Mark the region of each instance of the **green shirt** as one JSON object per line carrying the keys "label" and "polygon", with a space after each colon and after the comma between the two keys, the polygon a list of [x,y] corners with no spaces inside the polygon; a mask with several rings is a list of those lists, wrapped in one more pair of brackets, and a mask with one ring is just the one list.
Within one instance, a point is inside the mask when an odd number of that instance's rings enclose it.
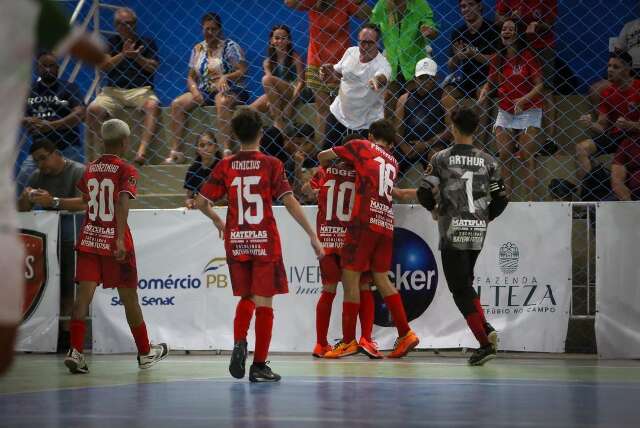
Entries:
{"label": "green shirt", "polygon": [[396,25],[394,16],[388,13],[387,0],[378,0],[372,12],[371,21],[380,27],[385,50],[385,55],[391,66],[392,70],[391,80],[395,80],[399,67],[407,82],[414,77],[416,63],[421,59],[427,56],[426,49],[427,43],[420,30],[421,26],[425,25],[437,31],[437,24],[434,19],[434,14],[429,4],[424,0],[407,0],[405,14],[400,25]]}

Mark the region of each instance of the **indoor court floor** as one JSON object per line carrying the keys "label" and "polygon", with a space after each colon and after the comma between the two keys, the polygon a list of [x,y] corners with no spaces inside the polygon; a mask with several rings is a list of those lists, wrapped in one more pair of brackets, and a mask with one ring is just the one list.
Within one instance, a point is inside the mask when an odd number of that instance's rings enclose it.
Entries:
{"label": "indoor court floor", "polygon": [[469,367],[459,351],[437,356],[432,352],[415,352],[403,360],[370,360],[361,355],[341,360],[317,360],[308,355],[276,354],[271,356],[271,367],[284,378],[277,384],[251,384],[247,379],[235,380],[227,373],[229,355],[187,355],[177,351],[156,366],[146,371],[139,370],[133,355],[89,355],[90,374],[70,375],[63,364],[63,355],[18,355],[12,369],[0,381],[0,427],[261,427],[471,427],[640,427],[640,361],[599,360],[594,357],[520,354],[501,354],[483,367]]}

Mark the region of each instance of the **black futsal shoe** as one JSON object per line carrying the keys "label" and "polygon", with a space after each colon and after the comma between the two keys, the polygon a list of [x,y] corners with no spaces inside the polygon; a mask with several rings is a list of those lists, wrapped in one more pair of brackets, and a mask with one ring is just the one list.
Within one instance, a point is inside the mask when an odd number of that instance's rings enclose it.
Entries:
{"label": "black futsal shoe", "polygon": [[229,371],[231,375],[235,378],[240,379],[245,376],[246,360],[248,351],[247,350],[247,344],[246,340],[240,340],[235,343],[232,353],[229,367]]}
{"label": "black futsal shoe", "polygon": [[496,351],[491,343],[477,349],[471,356],[468,361],[469,365],[476,366],[480,366],[492,359],[496,358]]}
{"label": "black futsal shoe", "polygon": [[269,366],[266,363],[260,364],[253,363],[250,368],[249,380],[252,382],[277,382],[281,380],[281,376],[273,372]]}

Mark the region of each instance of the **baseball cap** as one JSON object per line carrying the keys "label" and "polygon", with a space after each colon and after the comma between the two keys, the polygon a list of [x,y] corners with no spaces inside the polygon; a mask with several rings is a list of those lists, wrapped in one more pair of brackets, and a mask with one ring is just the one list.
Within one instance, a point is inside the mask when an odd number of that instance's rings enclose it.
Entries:
{"label": "baseball cap", "polygon": [[437,72],[437,66],[436,62],[432,59],[427,57],[428,58],[424,58],[417,62],[415,70],[415,78],[423,75],[436,76]]}
{"label": "baseball cap", "polygon": [[104,140],[117,140],[126,137],[130,136],[130,129],[126,122],[119,119],[109,119],[102,124],[101,131],[101,135]]}

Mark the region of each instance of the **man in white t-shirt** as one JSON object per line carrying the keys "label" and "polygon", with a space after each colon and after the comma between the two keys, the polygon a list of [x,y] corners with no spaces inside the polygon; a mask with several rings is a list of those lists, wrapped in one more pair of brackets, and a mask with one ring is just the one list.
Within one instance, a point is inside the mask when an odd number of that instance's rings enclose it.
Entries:
{"label": "man in white t-shirt", "polygon": [[340,80],[339,93],[330,107],[330,113],[326,120],[326,129],[324,149],[328,149],[341,144],[345,136],[352,134],[361,134],[363,139],[367,138],[369,127],[371,123],[384,117],[384,89],[390,79],[391,69],[389,62],[378,50],[379,30],[374,24],[365,24],[358,34],[358,46],[347,49],[338,64],[322,64],[320,71],[321,78],[327,82]]}

